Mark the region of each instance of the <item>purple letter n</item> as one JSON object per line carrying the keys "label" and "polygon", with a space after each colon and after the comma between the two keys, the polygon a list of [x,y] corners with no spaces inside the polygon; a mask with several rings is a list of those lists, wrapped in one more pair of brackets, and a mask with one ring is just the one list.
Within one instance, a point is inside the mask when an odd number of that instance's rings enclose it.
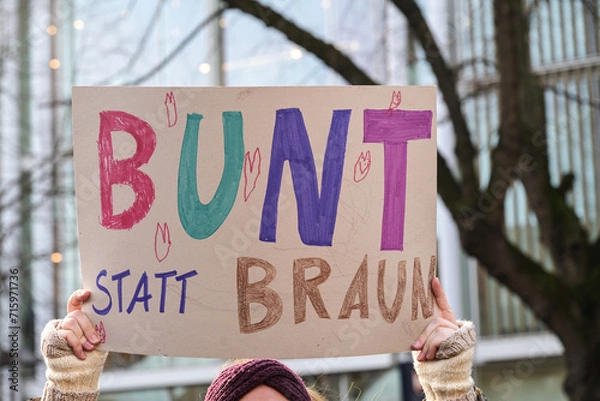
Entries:
{"label": "purple letter n", "polygon": [[419,111],[411,110],[378,110],[364,109],[364,143],[384,143],[384,197],[381,244],[381,250],[403,250],[406,194],[407,152],[407,141],[412,140],[431,138],[432,111],[428,110]]}
{"label": "purple letter n", "polygon": [[349,122],[352,110],[334,110],[325,152],[322,175],[321,190],[319,195],[317,175],[312,149],[301,111],[297,108],[277,109],[273,139],[267,188],[264,200],[259,238],[266,242],[275,242],[277,221],[278,201],[281,185],[283,168],[285,161],[289,162],[297,205],[298,227],[301,240],[305,245],[331,246],[334,232],[341,186]]}

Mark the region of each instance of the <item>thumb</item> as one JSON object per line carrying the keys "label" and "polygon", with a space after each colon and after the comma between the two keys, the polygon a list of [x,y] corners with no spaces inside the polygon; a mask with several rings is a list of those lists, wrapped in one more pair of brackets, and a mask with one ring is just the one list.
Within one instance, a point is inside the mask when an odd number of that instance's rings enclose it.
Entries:
{"label": "thumb", "polygon": [[67,314],[82,309],[83,303],[89,298],[91,294],[89,290],[76,290],[70,297],[67,304]]}

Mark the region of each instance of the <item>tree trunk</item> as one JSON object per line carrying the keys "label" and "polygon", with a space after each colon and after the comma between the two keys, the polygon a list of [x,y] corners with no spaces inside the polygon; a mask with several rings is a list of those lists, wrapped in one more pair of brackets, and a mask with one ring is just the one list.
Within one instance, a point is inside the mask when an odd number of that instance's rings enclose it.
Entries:
{"label": "tree trunk", "polygon": [[[590,247],[586,233],[574,212],[558,189],[551,185],[546,142],[546,119],[543,91],[531,67],[529,40],[529,26],[524,0],[495,0],[494,6],[495,39],[499,72],[500,140],[492,156],[492,174],[490,182],[494,182],[498,170],[518,167],[519,159],[525,155],[533,160],[535,167],[521,174],[519,178],[525,187],[530,208],[535,213],[540,231],[539,241],[550,251],[554,265],[552,290],[545,290],[543,299],[533,299],[523,287],[517,291],[536,313],[560,338],[564,346],[568,372],[564,388],[572,401],[600,400],[600,376],[595,373],[600,356],[600,340],[596,327],[598,301],[594,291],[587,288],[585,281],[595,282],[588,276]],[[548,285],[546,279],[535,278],[528,283],[539,286]],[[509,288],[514,280],[513,276],[508,281]],[[536,145],[537,140],[545,146]]]}
{"label": "tree trunk", "polygon": [[571,401],[593,401],[600,400],[600,376],[598,366],[600,359],[600,334],[595,333],[595,337],[591,340],[589,344],[565,344],[565,356],[567,364],[567,375],[564,388]]}

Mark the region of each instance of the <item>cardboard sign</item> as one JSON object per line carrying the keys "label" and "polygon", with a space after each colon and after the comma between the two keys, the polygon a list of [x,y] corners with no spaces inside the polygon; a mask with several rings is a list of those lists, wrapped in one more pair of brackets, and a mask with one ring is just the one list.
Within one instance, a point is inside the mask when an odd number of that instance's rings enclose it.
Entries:
{"label": "cardboard sign", "polygon": [[429,284],[436,266],[436,95],[434,87],[299,87],[259,88],[77,87],[73,89],[73,129],[79,239],[84,287],[93,291],[85,310],[103,335],[104,349],[132,353],[206,357],[324,357],[405,351],[436,312]]}

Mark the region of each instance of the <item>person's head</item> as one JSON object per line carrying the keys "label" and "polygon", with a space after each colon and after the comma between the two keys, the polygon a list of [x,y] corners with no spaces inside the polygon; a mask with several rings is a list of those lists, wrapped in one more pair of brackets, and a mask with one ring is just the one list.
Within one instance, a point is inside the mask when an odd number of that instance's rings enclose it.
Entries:
{"label": "person's head", "polygon": [[209,401],[326,401],[323,397],[316,392],[307,388],[302,379],[283,363],[273,359],[256,359],[237,363],[223,370],[215,379],[209,387],[204,400]]}

